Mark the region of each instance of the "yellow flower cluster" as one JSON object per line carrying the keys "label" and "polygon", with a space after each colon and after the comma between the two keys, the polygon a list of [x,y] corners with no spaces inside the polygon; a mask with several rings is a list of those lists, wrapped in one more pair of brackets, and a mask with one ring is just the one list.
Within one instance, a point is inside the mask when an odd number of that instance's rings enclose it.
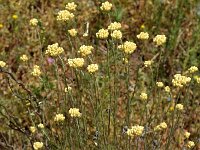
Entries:
{"label": "yellow flower cluster", "polygon": [[41,142],[34,142],[33,146],[34,150],[37,150],[42,148],[43,147],[43,143]]}
{"label": "yellow flower cluster", "polygon": [[0,61],[0,67],[2,67],[2,68],[6,66],[6,63],[4,61]]}
{"label": "yellow flower cluster", "polygon": [[96,64],[91,64],[89,65],[88,65],[87,69],[89,73],[96,73],[94,72],[98,71],[98,65]]}
{"label": "yellow flower cluster", "polygon": [[154,131],[160,131],[167,128],[167,124],[164,122],[161,123],[154,128]]}
{"label": "yellow flower cluster", "polygon": [[108,30],[114,31],[112,30],[117,30],[121,29],[121,23],[117,22],[115,22],[111,23],[108,27]]}
{"label": "yellow flower cluster", "polygon": [[163,82],[156,82],[156,85],[159,87],[163,87],[164,86]]}
{"label": "yellow flower cluster", "polygon": [[74,14],[69,12],[68,10],[62,10],[58,12],[57,19],[59,21],[66,21],[70,20],[74,18]]}
{"label": "yellow flower cluster", "polygon": [[58,122],[66,120],[65,119],[65,118],[63,114],[56,114],[55,118],[54,116],[54,121]]}
{"label": "yellow flower cluster", "polygon": [[169,93],[171,90],[169,86],[167,86],[164,88],[165,92]]}
{"label": "yellow flower cluster", "polygon": [[34,65],[33,70],[31,74],[36,77],[41,75],[40,67],[38,65]]}
{"label": "yellow flower cluster", "polygon": [[79,68],[83,66],[84,64],[84,59],[82,58],[76,58],[72,59],[68,59],[68,63],[70,67],[77,68]]}
{"label": "yellow flower cluster", "polygon": [[172,84],[177,87],[182,87],[187,84],[191,81],[191,78],[189,77],[187,77],[183,75],[179,74],[175,74],[174,77],[174,79],[172,79]]}
{"label": "yellow flower cluster", "polygon": [[182,111],[184,108],[182,104],[176,104],[175,108],[180,111]]}
{"label": "yellow flower cluster", "polygon": [[151,60],[147,60],[149,61],[145,61],[144,64],[145,67],[150,67],[153,63],[153,61]]}
{"label": "yellow flower cluster", "polygon": [[165,43],[166,41],[166,36],[164,35],[158,35],[154,37],[153,42],[155,42],[157,46],[159,46]]}
{"label": "yellow flower cluster", "polygon": [[96,37],[100,39],[104,39],[108,38],[109,34],[108,30],[106,29],[101,29],[96,33]]}
{"label": "yellow flower cluster", "polygon": [[121,39],[122,37],[122,32],[119,30],[115,30],[111,33],[111,37],[115,39]]}
{"label": "yellow flower cluster", "polygon": [[39,125],[38,123],[38,128],[43,129],[44,127],[44,126],[41,122]]}
{"label": "yellow flower cluster", "polygon": [[196,145],[195,144],[193,141],[188,141],[187,146],[187,148],[191,149],[192,148]]}
{"label": "yellow flower cluster", "polygon": [[45,54],[49,54],[51,56],[57,56],[64,52],[64,49],[63,48],[58,46],[58,43],[54,43],[56,44],[48,45],[48,46]]}
{"label": "yellow flower cluster", "polygon": [[184,136],[187,140],[190,136],[190,132],[185,131],[184,134]]}
{"label": "yellow flower cluster", "polygon": [[25,54],[21,56],[20,59],[21,60],[25,62],[29,60],[28,59],[27,54],[26,56]]}
{"label": "yellow flower cluster", "polygon": [[78,53],[79,53],[84,57],[92,53],[92,51],[94,48],[95,47],[91,46],[82,45],[79,49]]}
{"label": "yellow flower cluster", "polygon": [[35,18],[34,18],[30,20],[29,23],[31,26],[37,26],[38,24],[38,20]]}
{"label": "yellow flower cluster", "polygon": [[135,125],[137,126],[132,126],[131,128],[127,130],[127,135],[131,137],[140,136],[142,135],[144,128],[143,126]]}
{"label": "yellow flower cluster", "polygon": [[78,108],[70,108],[69,111],[70,116],[73,117],[81,117],[82,114],[80,113]]}
{"label": "yellow flower cluster", "polygon": [[72,3],[68,3],[65,8],[70,11],[75,11],[77,6],[74,2],[70,2]]}
{"label": "yellow flower cluster", "polygon": [[77,34],[77,30],[75,29],[70,29],[69,31],[68,29],[68,34],[69,32],[70,36],[75,37]]}
{"label": "yellow flower cluster", "polygon": [[103,3],[102,4],[100,8],[102,11],[110,11],[112,7],[112,4],[107,1]]}
{"label": "yellow flower cluster", "polygon": [[146,32],[142,32],[136,36],[138,37],[136,38],[143,40],[147,40],[149,38],[149,34]]}
{"label": "yellow flower cluster", "polygon": [[1,22],[0,24],[0,28],[3,28],[3,24]]}
{"label": "yellow flower cluster", "polygon": [[198,67],[194,66],[192,66],[187,70],[191,73],[193,73],[198,71]]}
{"label": "yellow flower cluster", "polygon": [[32,126],[28,129],[32,132],[30,133],[35,133],[36,132],[36,128],[33,126]]}
{"label": "yellow flower cluster", "polygon": [[135,43],[133,42],[128,41],[124,42],[124,44],[118,46],[118,49],[122,50],[127,54],[131,54],[135,51],[137,47]]}
{"label": "yellow flower cluster", "polygon": [[143,92],[143,93],[140,94],[140,99],[143,100],[147,100],[148,96],[147,94]]}

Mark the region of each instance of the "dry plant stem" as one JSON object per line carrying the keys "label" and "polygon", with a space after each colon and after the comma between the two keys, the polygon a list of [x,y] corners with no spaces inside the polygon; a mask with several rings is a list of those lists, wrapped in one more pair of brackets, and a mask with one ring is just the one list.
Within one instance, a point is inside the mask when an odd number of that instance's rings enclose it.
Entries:
{"label": "dry plant stem", "polygon": [[[160,107],[161,100],[161,96],[160,92],[161,94],[161,89],[159,87],[155,87],[157,92],[158,89],[158,98],[154,98],[157,99],[155,101],[155,105],[156,107]],[[154,121],[155,119],[156,125],[159,121],[159,118],[158,114],[161,114],[157,112],[155,115]],[[155,109],[156,109],[156,108],[155,107]]]}
{"label": "dry plant stem", "polygon": [[[153,112],[155,104],[155,98],[153,97],[152,99],[153,103],[152,107],[150,108],[152,108],[150,112],[150,116],[147,120],[146,123],[147,121],[147,127],[150,125],[151,121],[151,120],[153,116],[151,112]],[[154,68],[150,67],[151,71],[151,84],[150,89],[153,94],[154,89],[153,88],[153,83],[155,86],[154,81],[154,76],[153,69]]]}
{"label": "dry plant stem", "polygon": [[102,113],[103,110],[101,100],[99,94],[98,78],[98,77],[99,76],[94,76],[94,84],[95,88],[94,86],[95,90],[95,95],[96,99],[99,104],[100,109],[99,107],[101,119],[101,124],[104,140],[104,149],[106,145],[107,145],[106,138],[106,130],[104,129],[106,129],[104,125],[103,111]]}
{"label": "dry plant stem", "polygon": [[[145,124],[144,137],[144,150],[148,149],[147,148],[147,144],[146,141],[147,143],[146,138],[147,128],[148,130],[147,122]],[[146,118],[145,116],[146,121],[147,121],[148,113],[148,109],[147,108],[148,100],[145,105],[145,114]]]}
{"label": "dry plant stem", "polygon": [[[43,41],[44,36],[43,38],[41,31],[44,32],[45,32],[42,25],[40,25],[40,31],[37,27],[36,31],[39,39],[40,51],[40,55],[41,57],[40,62],[42,70],[42,71],[44,74],[46,78],[47,74],[44,67],[45,65],[44,64],[45,60],[44,62],[44,56],[42,51],[43,45],[43,43],[46,41]],[[43,112],[45,112],[45,107],[47,103],[46,104],[46,99],[44,99],[42,106]],[[46,122],[45,119],[45,113],[42,113],[42,122],[45,123]],[[46,86],[45,82],[43,82],[44,84],[44,86]],[[47,88],[45,88],[45,91],[47,91]],[[48,85],[49,87],[49,83],[48,81]]]}
{"label": "dry plant stem", "polygon": [[117,140],[116,129],[117,131],[116,127],[117,129],[116,123],[117,115],[116,117],[117,107],[117,96],[116,92],[117,94],[117,90],[116,79],[117,79],[116,74],[117,73],[116,60],[117,58],[115,50],[116,49],[115,44],[113,40],[111,40],[112,47],[111,51],[112,49],[113,60],[114,60],[113,64],[114,62],[114,66],[113,77],[114,75],[113,79],[114,77],[113,86],[113,90],[114,96],[113,94],[114,102],[114,107],[113,114],[114,112],[113,118],[114,128],[114,132],[113,137],[114,135],[113,139],[114,137],[114,145],[116,145]]}
{"label": "dry plant stem", "polygon": [[160,49],[159,58],[157,66],[156,75],[156,83],[158,81],[158,77],[160,65],[162,62],[162,57],[163,51],[161,47]]}
{"label": "dry plant stem", "polygon": [[108,121],[109,119],[108,126],[108,142],[109,140],[110,131],[111,117],[111,113],[112,103],[112,99],[111,92],[112,94],[111,88],[111,84],[110,86],[111,81],[110,70],[110,49],[109,51],[110,48],[109,43],[106,39],[107,47],[107,54],[106,55],[107,59],[107,63],[106,61],[107,65],[106,67],[107,71],[106,72],[107,74],[106,79],[108,76],[108,81],[109,95],[109,102],[108,106],[109,114],[108,112],[109,116],[107,117],[109,117]]}
{"label": "dry plant stem", "polygon": [[127,107],[126,105],[127,110],[126,115],[127,116],[126,121],[126,125],[130,126],[129,125],[130,121],[130,105],[131,101],[129,93],[129,84],[130,80],[129,82],[130,78],[130,74],[129,76],[130,72],[130,63],[129,62],[131,61],[128,60],[128,63],[126,67],[126,77],[127,75],[126,82],[126,89],[127,93],[126,97],[127,101]]}
{"label": "dry plant stem", "polygon": [[61,62],[63,73],[63,78],[65,87],[65,89],[66,87],[68,92],[66,92],[64,97],[65,99],[65,108],[69,108],[67,106],[67,97],[69,96],[72,97],[68,99],[70,99],[70,105],[74,104],[73,103],[73,97],[71,91],[69,91],[67,78],[66,77],[66,68],[65,70],[66,66],[61,56],[60,55],[58,56]]}
{"label": "dry plant stem", "polygon": [[[32,139],[28,133],[21,128],[20,129],[20,125],[15,121],[15,117],[14,117],[10,115],[9,114],[9,113],[6,108],[6,107],[1,104],[0,103],[0,107],[2,107],[5,111],[7,115],[6,115],[0,111],[0,114],[6,118],[9,122],[9,124],[6,123],[8,127],[9,127],[14,130],[19,132],[25,135],[30,142],[33,149]],[[10,119],[13,118],[12,120]]]}
{"label": "dry plant stem", "polygon": [[77,128],[76,133],[77,133],[78,141],[78,145],[81,149],[82,145],[82,139],[80,133],[79,120],[75,118],[75,120]]}
{"label": "dry plant stem", "polygon": [[[86,118],[87,117],[82,117],[83,122],[84,134],[87,136],[87,127]],[[86,115],[86,107],[84,103],[82,107],[82,112],[84,116]],[[80,72],[82,80],[84,78],[86,78],[84,72],[81,70]],[[86,83],[81,83],[84,84]],[[84,92],[84,91],[83,90],[83,92]],[[81,100],[82,100],[82,99],[81,98]],[[87,138],[87,137],[86,137],[86,138]]]}
{"label": "dry plant stem", "polygon": [[71,40],[71,36],[70,38],[69,34],[67,34],[68,40],[70,44],[71,48],[71,54],[73,54],[74,50],[73,44]]}
{"label": "dry plant stem", "polygon": [[57,59],[54,64],[54,71],[57,83],[56,86],[57,86],[56,90],[57,88],[57,97],[56,104],[57,108],[61,108],[59,107],[60,105],[60,97],[59,84],[60,81],[58,72],[59,72],[57,63]]}
{"label": "dry plant stem", "polygon": [[[174,119],[175,115],[176,110],[175,112],[175,107],[179,98],[179,97],[181,93],[180,88],[178,94],[176,101],[175,99],[175,103],[174,106],[171,121],[172,119],[172,124],[168,138],[167,144],[166,145],[166,149],[169,149],[170,144],[172,137],[173,134],[175,129],[175,124],[174,122],[175,120],[174,121],[175,117]],[[178,118],[179,120],[179,117]]]}
{"label": "dry plant stem", "polygon": [[[17,80],[12,73],[8,72],[9,71],[4,70],[1,68],[0,67],[0,72],[3,73],[7,75],[12,79],[21,87],[22,87],[23,90],[27,92],[26,93],[29,95],[30,101],[32,98],[35,103],[36,103],[38,111],[39,113],[41,110],[41,109],[39,105],[39,101],[38,103],[39,99],[38,101],[37,97],[34,96],[31,91],[27,89],[23,83],[18,81]],[[42,116],[39,117],[42,118]]]}

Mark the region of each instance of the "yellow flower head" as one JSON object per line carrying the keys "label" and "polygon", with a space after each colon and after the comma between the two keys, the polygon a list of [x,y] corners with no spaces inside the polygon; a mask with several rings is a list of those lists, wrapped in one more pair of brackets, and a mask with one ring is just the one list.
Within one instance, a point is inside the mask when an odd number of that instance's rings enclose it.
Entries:
{"label": "yellow flower head", "polygon": [[111,33],[111,37],[115,39],[121,39],[122,37],[122,32],[119,30],[115,30]]}
{"label": "yellow flower head", "polygon": [[96,73],[94,72],[98,71],[98,65],[96,64],[91,64],[89,65],[88,65],[87,69],[89,73]]}
{"label": "yellow flower head", "polygon": [[107,1],[103,3],[102,4],[100,8],[102,11],[110,11],[112,7],[112,4]]}
{"label": "yellow flower head", "polygon": [[169,86],[167,86],[164,88],[165,92],[169,93],[171,90]]}
{"label": "yellow flower head", "polygon": [[31,26],[37,26],[38,24],[38,20],[35,18],[34,18],[30,20],[29,23]]}
{"label": "yellow flower head", "polygon": [[190,136],[190,132],[185,131],[184,134],[184,136],[187,140]]}
{"label": "yellow flower head", "polygon": [[159,87],[163,87],[164,86],[163,82],[156,82],[156,85]]}
{"label": "yellow flower head", "polygon": [[55,118],[54,116],[54,121],[57,122],[61,122],[65,120],[65,118],[63,114],[56,114]]}
{"label": "yellow flower head", "polygon": [[18,20],[18,16],[17,15],[13,15],[12,18],[16,20],[17,18]]}
{"label": "yellow flower head", "polygon": [[145,61],[144,64],[145,67],[150,67],[153,63],[153,61],[151,60],[147,60],[149,61]]}
{"label": "yellow flower head", "polygon": [[88,37],[88,33],[87,32],[83,34],[83,37]]}
{"label": "yellow flower head", "polygon": [[0,67],[2,68],[6,66],[6,63],[4,61],[0,61]]}
{"label": "yellow flower head", "polygon": [[21,56],[20,59],[21,60],[25,62],[29,60],[28,59],[27,54],[26,56],[25,54]]}
{"label": "yellow flower head", "polygon": [[176,104],[175,108],[180,111],[182,111],[184,108],[182,104]]}
{"label": "yellow flower head", "polygon": [[68,63],[70,67],[77,68],[79,68],[83,66],[84,64],[84,59],[82,58],[76,58],[72,59],[68,59]]}
{"label": "yellow flower head", "polygon": [[138,37],[136,38],[143,40],[147,40],[149,38],[149,34],[146,32],[142,32],[136,36]]}
{"label": "yellow flower head", "polygon": [[0,24],[0,28],[3,28],[3,24],[1,22]]}
{"label": "yellow flower head", "polygon": [[65,93],[70,92],[72,89],[72,87],[68,86],[65,88]]}
{"label": "yellow flower head", "polygon": [[143,24],[139,27],[142,29],[146,28],[145,27],[145,25]]}
{"label": "yellow flower head", "polygon": [[172,84],[177,87],[182,87],[187,84],[190,83],[191,79],[190,77],[187,77],[180,74],[175,74],[174,77],[174,79],[172,79]]}
{"label": "yellow flower head", "polygon": [[137,47],[135,43],[128,41],[127,41],[123,44],[118,46],[118,50],[119,49],[123,51],[127,54],[131,54],[135,51]]}
{"label": "yellow flower head", "polygon": [[174,111],[174,106],[171,106],[169,109],[169,111]]}
{"label": "yellow flower head", "polygon": [[61,47],[59,47],[58,43],[54,43],[56,44],[48,45],[46,52],[44,53],[47,54],[51,56],[57,56],[64,52],[64,49]]}
{"label": "yellow flower head", "polygon": [[100,39],[104,39],[108,38],[109,34],[108,30],[106,29],[101,29],[96,33],[96,37]]}
{"label": "yellow flower head", "polygon": [[93,49],[94,49],[93,46],[89,46],[83,45],[79,48],[78,54],[79,52],[83,57],[87,56],[91,54]]}
{"label": "yellow flower head", "polygon": [[188,69],[189,73],[193,73],[198,71],[198,67],[194,66],[192,66]]}
{"label": "yellow flower head", "polygon": [[70,2],[72,3],[68,3],[65,8],[70,11],[75,11],[77,6],[74,2]]}
{"label": "yellow flower head", "polygon": [[194,76],[195,81],[199,84],[200,84],[200,77],[198,76]]}
{"label": "yellow flower head", "polygon": [[121,23],[117,22],[115,22],[111,23],[108,27],[108,30],[114,31],[112,30],[117,30],[121,29]]}
{"label": "yellow flower head", "polygon": [[144,130],[144,127],[143,126],[135,125],[137,126],[132,126],[131,128],[127,130],[127,135],[131,137],[140,136],[141,136]]}
{"label": "yellow flower head", "polygon": [[164,35],[158,35],[154,37],[153,42],[155,42],[157,46],[159,46],[165,43],[166,41],[166,36]]}
{"label": "yellow flower head", "polygon": [[187,148],[191,149],[192,148],[196,145],[195,144],[193,141],[188,141],[187,146]]}
{"label": "yellow flower head", "polygon": [[154,128],[154,131],[160,131],[167,128],[167,124],[164,122],[161,123]]}
{"label": "yellow flower head", "polygon": [[77,30],[75,29],[70,29],[69,31],[68,29],[68,34],[69,32],[70,36],[75,37],[77,34]]}
{"label": "yellow flower head", "polygon": [[37,150],[42,148],[43,147],[43,143],[41,142],[34,142],[33,146],[34,150]]}
{"label": "yellow flower head", "polygon": [[62,10],[58,12],[57,19],[59,21],[68,21],[74,18],[74,14],[69,12],[68,10]]}
{"label": "yellow flower head", "polygon": [[31,74],[36,77],[41,75],[40,67],[38,65],[34,65],[33,70]]}
{"label": "yellow flower head", "polygon": [[78,108],[70,108],[69,111],[69,113],[72,118],[75,117],[81,117],[82,114],[80,113]]}
{"label": "yellow flower head", "polygon": [[140,94],[140,99],[143,100],[147,100],[148,96],[147,94],[143,92],[143,93]]}
{"label": "yellow flower head", "polygon": [[34,126],[32,126],[28,129],[32,132],[30,133],[35,133],[36,129]]}
{"label": "yellow flower head", "polygon": [[44,126],[41,122],[39,125],[38,123],[38,128],[43,129],[44,127]]}

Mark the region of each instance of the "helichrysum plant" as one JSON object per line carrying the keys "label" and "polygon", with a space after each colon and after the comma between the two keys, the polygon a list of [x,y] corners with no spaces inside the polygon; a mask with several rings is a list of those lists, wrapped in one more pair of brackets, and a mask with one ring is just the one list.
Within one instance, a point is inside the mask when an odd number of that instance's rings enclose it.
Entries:
{"label": "helichrysum plant", "polygon": [[[67,3],[59,1],[24,2],[16,3],[10,1],[9,9],[26,5],[26,11],[32,16],[25,16],[23,9],[10,15],[8,22],[0,23],[0,33],[3,39],[11,38],[14,43],[7,41],[0,48],[6,51],[0,51],[0,80],[2,87],[0,94],[0,117],[3,124],[1,128],[1,149],[25,149],[44,150],[48,149],[63,150],[96,149],[107,150],[158,149],[162,150],[185,149],[198,149],[198,134],[199,128],[197,111],[199,107],[199,92],[200,79],[198,62],[193,57],[198,57],[199,35],[198,22],[187,22],[187,18],[196,11],[189,8],[195,2],[182,0],[175,3],[160,1],[143,2],[123,1],[71,1]],[[190,32],[188,36],[181,37],[186,32]],[[170,16],[174,21],[165,19]],[[183,15],[183,11],[187,11],[188,15]],[[180,14],[173,15],[174,10]],[[8,5],[6,1],[2,6],[3,10],[4,5]],[[148,19],[144,16],[151,14]],[[181,28],[186,24],[188,28]],[[27,25],[22,25],[25,20]],[[137,13],[136,8],[141,10]],[[190,40],[195,37],[195,41]],[[190,26],[194,27],[191,31]]]}

